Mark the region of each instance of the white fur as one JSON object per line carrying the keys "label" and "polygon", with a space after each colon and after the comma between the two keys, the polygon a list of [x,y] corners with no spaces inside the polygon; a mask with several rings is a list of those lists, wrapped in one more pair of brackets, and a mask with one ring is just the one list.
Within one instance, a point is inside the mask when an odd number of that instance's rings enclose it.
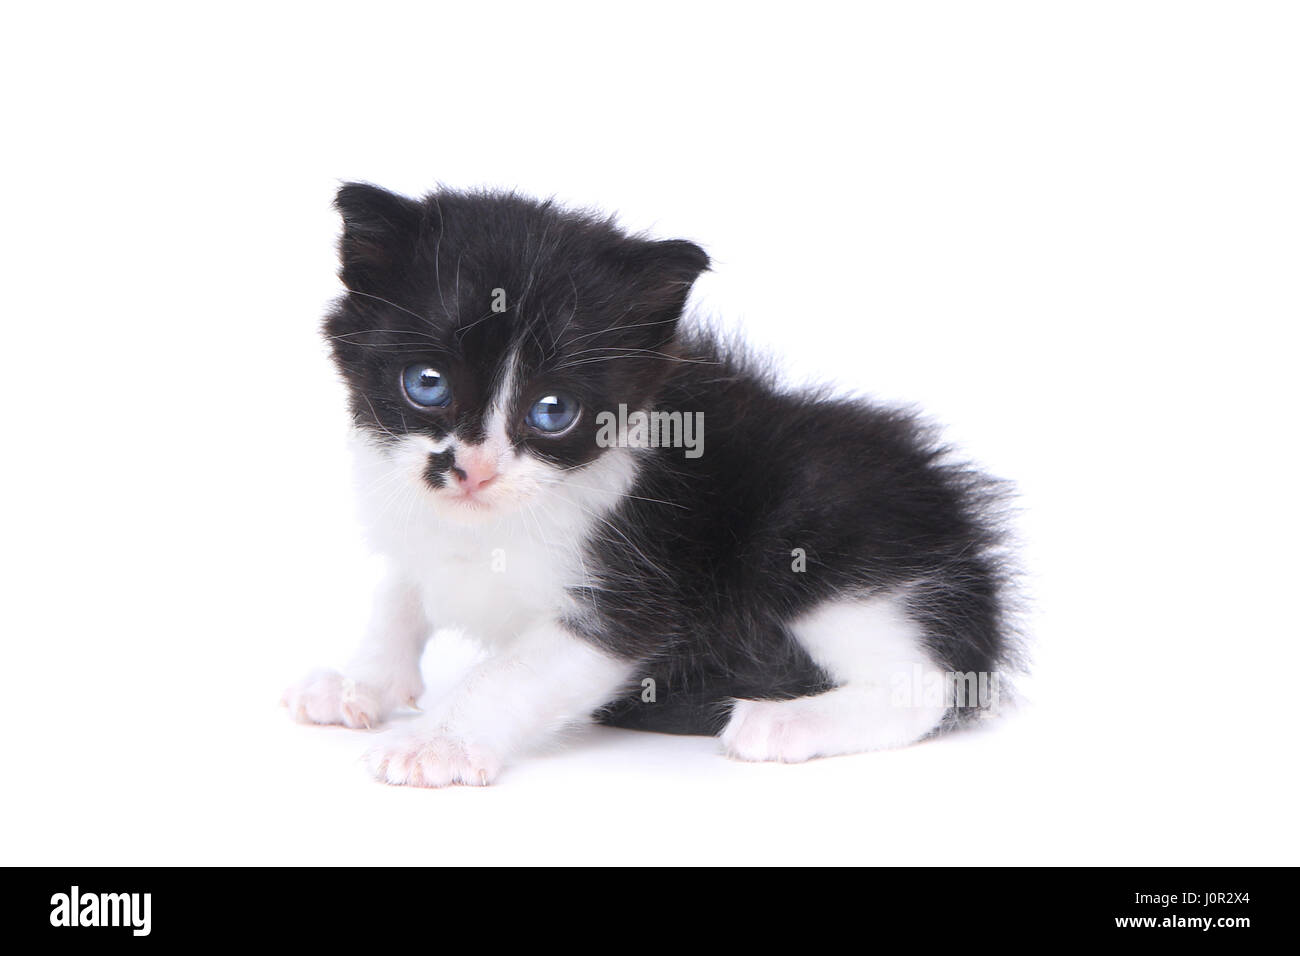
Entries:
{"label": "white fur", "polygon": [[499,653],[478,665],[452,694],[410,727],[384,734],[367,755],[367,764],[374,775],[394,785],[441,786],[452,784],[487,785],[493,781],[508,757],[532,742],[586,717],[610,699],[630,677],[632,664],[615,659],[557,625],[540,622]]}
{"label": "white fur", "polygon": [[419,657],[433,628],[458,628],[495,651],[446,700],[432,702],[430,714],[379,740],[368,759],[373,773],[390,782],[434,786],[452,783],[490,783],[510,753],[568,721],[582,719],[615,695],[631,667],[566,632],[557,621],[581,613],[567,594],[570,587],[595,583],[582,559],[583,542],[603,530],[604,516],[630,488],[635,475],[634,449],[609,449],[589,465],[568,473],[511,447],[506,435],[504,413],[515,387],[513,373],[507,376],[486,424],[487,438],[475,451],[495,461],[499,476],[480,492],[468,497],[454,482],[435,490],[422,477],[431,453],[458,449],[460,439],[406,435],[385,443],[358,432],[355,448],[362,517],[372,546],[392,560],[393,573],[377,595],[372,625],[346,675],[319,671],[286,693],[285,702],[299,720],[371,728],[401,706],[413,703],[422,691]]}
{"label": "white fur", "polygon": [[728,754],[742,760],[800,762],[811,758],[904,746],[924,737],[939,726],[947,707],[916,700],[899,701],[898,689],[921,676],[942,678],[943,672],[923,646],[920,627],[909,618],[898,595],[826,603],[794,623],[790,630],[837,686],[821,695],[784,701],[737,700],[721,739]]}
{"label": "white fur", "polygon": [[444,490],[428,488],[421,475],[433,442],[412,436],[390,451],[363,439],[356,448],[362,491],[362,515],[371,545],[391,558],[399,573],[417,588],[426,616],[433,627],[458,627],[491,646],[506,644],[538,619],[576,612],[565,589],[594,582],[582,558],[582,543],[603,528],[604,516],[631,487],[635,467],[632,449],[610,449],[589,465],[569,475],[526,454],[503,453],[499,478],[487,489],[482,506],[460,504]]}

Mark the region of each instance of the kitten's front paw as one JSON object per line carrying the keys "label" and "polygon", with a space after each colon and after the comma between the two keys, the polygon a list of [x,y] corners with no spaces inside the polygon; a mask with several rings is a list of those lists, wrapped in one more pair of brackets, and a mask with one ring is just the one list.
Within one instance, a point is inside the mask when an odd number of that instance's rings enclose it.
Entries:
{"label": "kitten's front paw", "polygon": [[495,780],[501,769],[501,759],[492,749],[442,728],[419,731],[391,731],[383,735],[365,758],[369,770],[379,780],[390,784],[427,787],[440,787],[456,784],[475,786],[487,786]]}
{"label": "kitten's front paw", "polygon": [[371,729],[387,718],[394,706],[376,687],[350,679],[334,671],[320,669],[286,691],[281,700],[295,720],[306,723],[327,724],[338,724],[357,729]]}

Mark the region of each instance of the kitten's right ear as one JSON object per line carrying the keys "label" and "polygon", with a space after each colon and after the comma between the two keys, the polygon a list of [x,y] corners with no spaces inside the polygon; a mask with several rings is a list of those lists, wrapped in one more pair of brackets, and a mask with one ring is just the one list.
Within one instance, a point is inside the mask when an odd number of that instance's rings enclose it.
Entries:
{"label": "kitten's right ear", "polygon": [[366,183],[347,183],[339,189],[334,204],[343,219],[343,232],[340,242],[340,278],[348,289],[360,292],[375,293],[392,286],[416,258],[423,217],[423,207],[421,203]]}

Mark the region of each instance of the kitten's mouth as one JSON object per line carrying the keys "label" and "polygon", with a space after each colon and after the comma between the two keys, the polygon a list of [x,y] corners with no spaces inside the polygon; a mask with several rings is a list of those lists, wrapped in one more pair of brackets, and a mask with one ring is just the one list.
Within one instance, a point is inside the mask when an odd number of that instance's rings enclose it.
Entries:
{"label": "kitten's mouth", "polygon": [[514,509],[509,497],[498,493],[495,485],[485,490],[475,491],[467,491],[452,481],[442,488],[433,490],[433,496],[437,509],[448,519],[462,523],[475,524],[487,520],[493,520]]}
{"label": "kitten's mouth", "polygon": [[492,507],[492,502],[486,494],[479,492],[450,492],[444,496],[455,502],[458,506],[478,510],[485,510]]}

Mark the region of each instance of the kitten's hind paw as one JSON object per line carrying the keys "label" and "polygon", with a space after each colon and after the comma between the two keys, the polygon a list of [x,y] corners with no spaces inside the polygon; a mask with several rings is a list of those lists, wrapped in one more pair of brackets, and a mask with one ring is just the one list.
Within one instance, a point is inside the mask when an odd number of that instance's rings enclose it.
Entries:
{"label": "kitten's hind paw", "polygon": [[731,718],[720,739],[728,756],[745,761],[801,762],[835,750],[826,748],[833,736],[833,728],[825,716],[819,713],[815,706],[807,706],[805,698],[789,701],[736,700]]}
{"label": "kitten's hind paw", "polygon": [[901,706],[892,702],[888,691],[874,685],[860,687],[848,684],[814,696],[783,700],[737,700],[720,739],[727,754],[739,760],[801,762],[812,758],[903,747],[932,734],[940,725],[946,711],[945,705]]}
{"label": "kitten's hind paw", "polygon": [[286,690],[281,701],[294,719],[304,723],[335,724],[357,729],[371,729],[383,722],[391,708],[385,707],[383,697],[378,689],[329,670],[320,670],[309,675],[306,679]]}

